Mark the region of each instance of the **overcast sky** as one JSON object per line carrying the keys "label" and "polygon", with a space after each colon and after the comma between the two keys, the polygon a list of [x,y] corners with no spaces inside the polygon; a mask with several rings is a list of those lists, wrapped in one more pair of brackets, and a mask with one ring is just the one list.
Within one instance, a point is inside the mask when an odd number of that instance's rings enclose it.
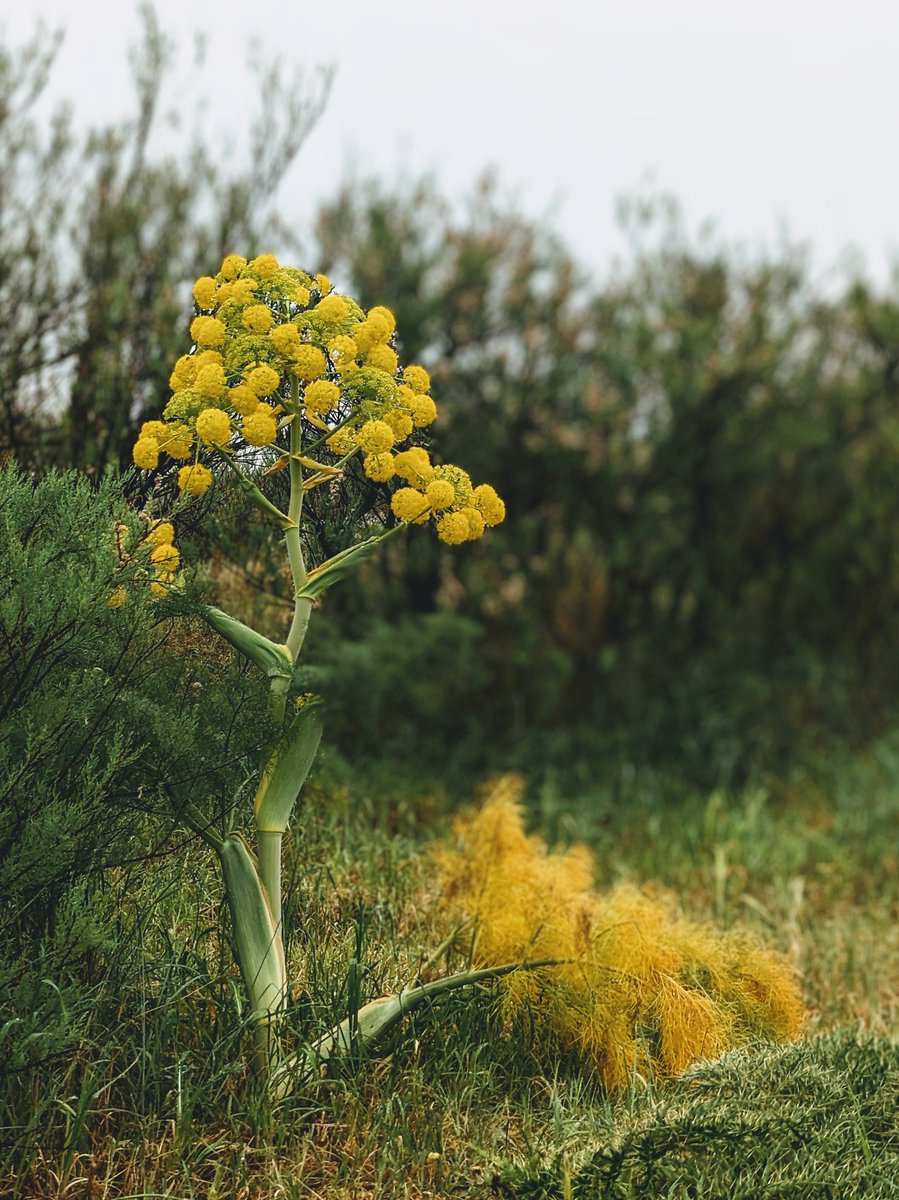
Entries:
{"label": "overcast sky", "polygon": [[[448,194],[460,198],[489,163],[526,212],[549,218],[585,264],[603,271],[623,243],[615,228],[615,198],[651,188],[676,195],[692,230],[711,217],[723,236],[750,249],[776,245],[785,226],[793,239],[812,243],[821,272],[852,245],[862,253],[869,273],[884,281],[899,252],[899,161],[896,150],[899,109],[899,5],[892,0],[522,0],[317,0],[157,0],[163,25],[178,37],[183,50],[170,97],[189,96],[191,34],[201,30],[208,38],[206,65],[194,85],[212,99],[209,121],[226,143],[252,103],[253,84],[243,64],[251,40],[293,65],[336,64],[337,73],[329,106],[302,153],[288,190],[298,219],[308,219],[315,200],[329,196],[351,168],[388,177],[435,171]],[[52,95],[71,99],[84,121],[124,115],[129,99],[127,48],[138,30],[137,0],[0,0],[6,37],[22,41],[39,18],[68,30],[53,79]]]}

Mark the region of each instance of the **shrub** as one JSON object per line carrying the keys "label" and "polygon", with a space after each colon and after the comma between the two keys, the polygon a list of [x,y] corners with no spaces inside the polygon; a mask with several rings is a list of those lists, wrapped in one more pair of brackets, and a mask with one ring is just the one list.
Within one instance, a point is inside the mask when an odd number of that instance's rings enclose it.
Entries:
{"label": "shrub", "polygon": [[[229,655],[190,655],[197,629],[173,630],[170,613],[141,578],[152,549],[145,540],[149,527],[124,505],[117,486],[106,481],[96,490],[83,477],[50,475],[36,484],[10,467],[0,472],[0,887],[8,904],[29,915],[46,914],[69,882],[148,851],[164,839],[166,827],[184,802],[221,804],[217,785],[241,779],[241,757],[264,739],[254,682],[232,671]],[[153,826],[143,814],[164,818]]]}

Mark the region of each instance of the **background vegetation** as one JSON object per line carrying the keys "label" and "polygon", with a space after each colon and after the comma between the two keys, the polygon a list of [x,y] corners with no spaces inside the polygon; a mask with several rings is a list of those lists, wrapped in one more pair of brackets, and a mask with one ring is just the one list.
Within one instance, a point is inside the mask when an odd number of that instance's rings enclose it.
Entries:
{"label": "background vegetation", "polygon": [[[896,1077],[895,951],[899,524],[895,519],[899,297],[854,278],[824,297],[799,254],[748,263],[723,244],[688,242],[665,202],[634,203],[627,214],[638,250],[633,262],[598,283],[545,227],[525,219],[487,177],[460,211],[429,181],[353,181],[318,214],[314,242],[297,246],[296,213],[278,187],[327,95],[327,74],[291,82],[260,73],[259,137],[246,162],[222,169],[198,128],[176,156],[158,150],[167,39],[149,16],[131,117],[82,137],[64,114],[45,120],[37,106],[53,47],[0,45],[0,459],[12,461],[0,494],[0,1043],[0,1190],[31,1196],[254,1196],[482,1194],[713,1195],[744,1185],[755,1195],[843,1194],[850,1185],[887,1195],[886,1116]],[[108,530],[114,517],[136,528],[142,493],[127,467],[136,428],[161,405],[172,360],[184,349],[192,280],[229,251],[290,253],[359,298],[396,311],[404,356],[429,366],[443,415],[434,437],[441,455],[495,481],[510,510],[506,525],[460,555],[422,537],[396,543],[318,610],[310,635],[310,684],[328,697],[328,741],[291,858],[286,937],[298,980],[290,1015],[301,1038],[347,1010],[352,962],[363,963],[366,997],[404,981],[433,946],[431,869],[420,851],[491,770],[524,770],[535,822],[550,842],[588,841],[603,865],[601,883],[651,879],[675,890],[688,914],[751,927],[789,954],[804,976],[812,1033],[844,1030],[809,1050],[729,1060],[667,1093],[636,1092],[613,1104],[569,1063],[540,1061],[508,1038],[490,1000],[449,1002],[442,1024],[419,1018],[391,1059],[357,1064],[273,1117],[243,1074],[239,1049],[246,1035],[207,852],[187,842],[176,815],[187,799],[203,808],[236,790],[266,733],[256,685],[194,628],[147,601],[109,610],[104,599],[125,570]],[[277,629],[281,589],[261,534],[237,508],[214,524],[178,529],[185,557],[232,607],[262,610]],[[760,1116],[743,1142],[728,1096],[758,1096]],[[776,1084],[815,1093],[818,1116],[784,1105]],[[804,1121],[820,1133],[796,1175]],[[706,1161],[722,1135],[746,1154]],[[754,1147],[759,1131],[784,1150],[762,1161]],[[686,1174],[708,1190],[678,1191]]]}
{"label": "background vegetation", "polygon": [[[405,358],[426,361],[443,405],[439,452],[496,479],[509,504],[509,522],[490,544],[454,557],[424,539],[397,550],[332,609],[333,639],[321,622],[311,653],[334,668],[338,714],[348,693],[377,693],[379,675],[414,674],[421,641],[455,660],[455,712],[489,692],[494,702],[462,731],[419,694],[406,711],[394,701],[389,729],[367,722],[366,754],[408,755],[424,724],[448,757],[481,770],[490,757],[540,770],[547,761],[600,763],[610,755],[670,762],[706,783],[753,763],[779,766],[795,755],[797,739],[813,747],[835,738],[856,745],[890,725],[899,666],[895,646],[899,549],[891,486],[898,450],[899,306],[858,279],[827,299],[814,292],[804,260],[786,251],[779,261],[743,262],[724,245],[689,245],[665,203],[633,204],[628,217],[639,250],[633,263],[598,285],[550,232],[518,215],[488,177],[462,212],[452,210],[431,181],[407,182],[392,192],[376,182],[354,181],[317,215],[315,243],[296,250],[368,305],[382,301],[396,310]],[[167,55],[164,35],[152,24],[138,60],[135,118],[79,140],[61,116],[48,131],[30,107],[50,66],[50,52],[3,53],[2,275],[2,449],[28,469],[126,467],[138,425],[157,408],[190,311],[189,281],[227,250],[290,246],[290,205],[277,205],[278,185],[316,115],[325,87],[298,81],[279,110],[272,101],[270,73],[260,99],[260,140],[244,169],[224,177],[200,139],[177,159],[152,154]],[[386,647],[380,621],[419,631]],[[349,749],[349,731],[334,723],[333,734]],[[348,620],[358,645],[342,646]]]}

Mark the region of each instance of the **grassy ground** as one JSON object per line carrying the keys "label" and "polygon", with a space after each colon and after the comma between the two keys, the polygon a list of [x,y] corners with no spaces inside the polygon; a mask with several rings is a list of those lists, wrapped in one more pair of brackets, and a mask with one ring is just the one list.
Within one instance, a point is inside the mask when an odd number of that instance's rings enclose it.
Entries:
{"label": "grassy ground", "polygon": [[[54,974],[51,952],[4,966],[6,993],[29,999],[0,1030],[3,1062],[0,1194],[25,1197],[260,1198],[460,1195],[657,1196],[889,1196],[897,1162],[888,1158],[897,1084],[897,949],[899,754],[886,742],[864,759],[804,781],[767,780],[736,795],[700,795],[645,773],[625,769],[580,789],[552,780],[530,794],[534,825],[559,844],[583,839],[596,852],[600,887],[626,877],[675,890],[687,914],[752,929],[789,955],[803,975],[809,1015],[807,1041],[795,1050],[750,1049],[667,1087],[637,1080],[627,1094],[610,1099],[569,1060],[539,1060],[501,1028],[490,989],[457,996],[408,1024],[401,1040],[377,1060],[346,1063],[334,1078],[270,1111],[244,1071],[241,993],[222,942],[214,867],[203,850],[186,841],[176,855],[110,876],[91,900],[101,914],[67,974]],[[291,1000],[291,1035],[300,1042],[347,1012],[347,973],[354,956],[363,964],[365,997],[397,987],[415,973],[439,937],[434,877],[421,848],[447,831],[453,797],[332,786],[309,800],[288,867],[289,954],[298,983]]]}

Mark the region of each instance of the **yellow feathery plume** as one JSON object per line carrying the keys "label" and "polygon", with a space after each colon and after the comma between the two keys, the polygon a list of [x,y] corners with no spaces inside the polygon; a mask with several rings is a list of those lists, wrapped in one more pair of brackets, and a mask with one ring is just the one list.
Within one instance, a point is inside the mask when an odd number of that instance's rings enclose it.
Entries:
{"label": "yellow feathery plume", "polygon": [[593,889],[593,858],[585,846],[550,854],[542,838],[525,833],[521,777],[507,775],[496,781],[480,811],[455,821],[453,846],[435,851],[446,909],[454,921],[474,922],[473,967],[485,967],[515,960],[551,959],[561,964],[550,970],[508,976],[503,981],[502,1013],[510,1026],[526,1021],[534,1048],[554,1044],[577,1052],[611,1090],[622,1087],[637,1074],[678,1075],[697,1059],[712,1057],[752,1037],[794,1040],[802,1029],[803,1006],[796,978],[785,959],[741,933],[724,933],[680,915],[672,896],[623,884],[601,895]]}

